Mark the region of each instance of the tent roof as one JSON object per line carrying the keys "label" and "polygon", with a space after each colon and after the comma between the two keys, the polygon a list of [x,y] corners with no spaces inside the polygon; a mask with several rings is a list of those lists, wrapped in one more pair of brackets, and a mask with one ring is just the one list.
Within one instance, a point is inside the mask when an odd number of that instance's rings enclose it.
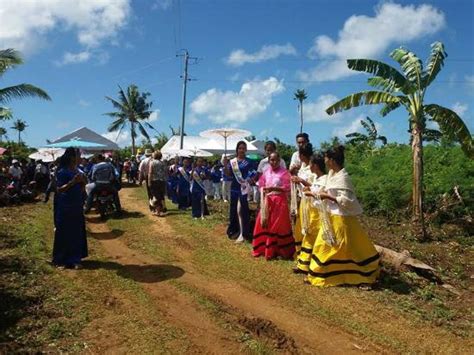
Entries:
{"label": "tent roof", "polygon": [[[105,150],[119,150],[119,146],[114,142],[93,131],[86,127],[82,127],[70,133],[53,141],[52,143],[56,143],[68,141],[73,139],[78,138],[84,141],[97,143],[105,145],[103,146],[105,147],[95,148],[95,150],[107,151]],[[90,149],[84,149],[87,150],[92,150]]]}
{"label": "tent roof", "polygon": [[[194,149],[199,149],[207,151],[217,155],[224,154],[224,139],[214,138],[206,138],[198,136],[184,136],[183,143],[183,149],[193,150]],[[180,136],[176,135],[171,137],[165,145],[161,149],[161,153],[171,155],[180,149]],[[239,138],[235,139],[228,138],[227,143],[227,152],[233,152],[238,141],[242,139]],[[262,153],[259,149],[249,142],[244,139],[246,141],[248,150],[249,152]]]}

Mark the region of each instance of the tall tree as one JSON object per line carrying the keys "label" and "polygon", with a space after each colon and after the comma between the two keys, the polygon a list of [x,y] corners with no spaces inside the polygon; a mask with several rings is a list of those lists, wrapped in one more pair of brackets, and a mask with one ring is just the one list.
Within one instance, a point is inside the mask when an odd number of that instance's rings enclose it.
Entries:
{"label": "tall tree", "polygon": [[153,126],[147,121],[152,113],[151,108],[152,102],[147,101],[150,94],[146,92],[140,93],[136,85],[130,85],[125,92],[119,85],[119,98],[116,99],[106,96],[106,99],[109,100],[117,111],[103,114],[113,118],[114,120],[108,127],[108,132],[118,132],[118,134],[129,125],[132,143],[132,154],[135,154],[135,141],[138,135],[137,131],[150,142],[150,137],[145,128],[146,127],[155,130]]}
{"label": "tall tree", "polygon": [[364,105],[383,104],[380,115],[384,116],[400,107],[404,107],[408,113],[408,118],[412,143],[413,173],[413,191],[412,196],[413,218],[417,227],[417,234],[425,238],[426,234],[423,212],[423,138],[428,120],[437,122],[443,135],[455,138],[460,144],[465,153],[470,157],[474,157],[474,144],[470,133],[464,122],[454,111],[436,104],[425,104],[425,96],[428,88],[440,72],[447,56],[444,46],[441,42],[436,42],[431,45],[431,54],[424,68],[420,59],[412,52],[404,48],[398,48],[391,52],[390,57],[396,61],[401,66],[402,72],[387,64],[380,61],[368,59],[351,59],[347,60],[348,67],[353,70],[370,73],[375,76],[368,79],[368,84],[379,90],[369,90],[352,94],[344,98],[327,108],[326,112],[331,115],[341,111]]}
{"label": "tall tree", "polygon": [[349,139],[348,144],[354,144],[363,143],[368,145],[371,147],[375,147],[377,140],[381,141],[383,145],[387,145],[387,138],[384,136],[380,136],[374,122],[370,117],[366,117],[366,121],[362,120],[360,122],[366,131],[368,133],[366,134],[355,132],[345,135]]}
{"label": "tall tree", "polygon": [[18,119],[13,122],[13,127],[12,125],[11,129],[18,131],[18,144],[22,143],[21,142],[21,132],[23,132],[28,126],[25,121],[21,120],[22,119]]}
{"label": "tall tree", "polygon": [[3,137],[6,137],[7,133],[7,131],[4,127],[0,127],[0,142],[3,141]]}
{"label": "tall tree", "polygon": [[307,94],[304,89],[297,89],[295,93],[294,94],[294,100],[296,100],[299,102],[298,109],[299,107],[300,117],[300,133],[304,132],[303,131],[303,121],[304,123],[303,116],[303,102],[308,98]]}
{"label": "tall tree", "polygon": [[[20,99],[28,97],[35,97],[47,100],[51,100],[48,94],[43,90],[31,84],[22,83],[22,84],[12,86],[3,88],[0,88],[0,120],[10,119],[12,117],[10,109],[4,106],[3,105],[15,99]],[[19,52],[13,49],[6,49],[4,50],[0,50],[0,78],[8,70],[24,63]]]}

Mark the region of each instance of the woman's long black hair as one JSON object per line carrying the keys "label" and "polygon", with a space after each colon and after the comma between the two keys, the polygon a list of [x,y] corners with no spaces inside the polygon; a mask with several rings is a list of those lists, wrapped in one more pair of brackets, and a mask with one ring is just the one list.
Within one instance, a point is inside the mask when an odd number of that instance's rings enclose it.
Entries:
{"label": "woman's long black hair", "polygon": [[236,146],[236,155],[238,152],[239,146],[243,144],[243,146],[244,144],[246,148],[247,147],[247,143],[244,141],[242,140],[238,142]]}
{"label": "woman's long black hair", "polygon": [[69,167],[74,158],[75,160],[76,158],[78,153],[77,149],[71,147],[67,148],[65,152],[59,159],[59,168],[65,168]]}

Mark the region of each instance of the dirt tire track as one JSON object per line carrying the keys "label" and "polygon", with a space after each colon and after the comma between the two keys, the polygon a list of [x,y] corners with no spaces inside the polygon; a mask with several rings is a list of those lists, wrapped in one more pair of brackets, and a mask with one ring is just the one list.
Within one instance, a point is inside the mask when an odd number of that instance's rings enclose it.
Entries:
{"label": "dirt tire track", "polygon": [[[245,327],[256,319],[261,319],[264,324],[268,320],[289,339],[293,339],[300,352],[309,353],[331,352],[340,353],[360,353],[362,348],[358,345],[361,340],[352,335],[319,322],[313,322],[310,328],[306,326],[308,319],[286,308],[275,300],[244,288],[237,284],[214,279],[210,280],[202,275],[195,273],[192,263],[183,261],[172,264],[182,268],[186,271],[179,280],[193,286],[212,298],[215,298],[228,307],[228,311],[232,316],[235,323]],[[122,203],[127,211],[137,211],[143,213],[152,221],[151,226],[157,234],[167,240],[177,239],[175,232],[168,224],[166,218],[161,219],[151,216],[145,204],[131,195],[131,189],[122,189],[121,194]],[[104,247],[110,254],[120,258],[123,263],[135,263],[149,264],[155,261],[128,248],[124,243],[116,239],[101,240]],[[171,290],[167,287],[163,287],[164,283],[143,285],[150,293],[167,294],[166,299],[162,300],[171,309],[170,314],[176,311],[175,317],[182,316],[184,309],[180,307],[181,302],[189,308],[190,304],[175,289]],[[374,347],[368,349],[364,347],[364,352],[380,352],[381,350]],[[185,322],[181,325],[185,327],[190,325]],[[208,321],[209,329],[214,328]],[[228,353],[231,348],[225,349]],[[166,238],[171,234],[172,238]],[[196,314],[199,320],[200,315]],[[247,320],[242,323],[242,319]]]}
{"label": "dirt tire track", "polygon": [[[224,351],[234,353],[240,352],[240,345],[226,333],[211,321],[206,313],[198,309],[192,300],[179,292],[171,285],[165,282],[149,282],[141,269],[136,268],[136,266],[157,265],[156,261],[151,258],[136,252],[129,248],[123,243],[115,239],[111,238],[106,238],[102,237],[99,241],[110,258],[120,262],[124,269],[139,282],[146,292],[156,300],[155,304],[168,322],[185,331],[190,340],[194,345],[192,349],[192,353],[205,353],[220,354]],[[88,223],[88,229],[92,234],[99,233],[103,236],[108,233],[113,234],[105,223]]]}

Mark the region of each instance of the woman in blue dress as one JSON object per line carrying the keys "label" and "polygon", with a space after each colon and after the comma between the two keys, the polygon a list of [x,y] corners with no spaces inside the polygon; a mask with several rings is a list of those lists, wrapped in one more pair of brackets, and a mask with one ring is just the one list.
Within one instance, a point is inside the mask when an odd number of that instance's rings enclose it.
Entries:
{"label": "woman in blue dress", "polygon": [[53,264],[59,267],[80,268],[81,259],[88,256],[85,221],[83,210],[84,200],[84,189],[86,182],[86,177],[77,167],[80,156],[79,151],[73,148],[68,148],[60,159],[58,170],[56,175],[57,185],[57,192],[54,197],[54,217],[55,231],[53,251]]}
{"label": "woman in blue dress", "polygon": [[206,177],[206,170],[203,166],[203,158],[197,158],[196,165],[192,172],[191,194],[192,208],[192,217],[196,219],[196,218],[200,218],[204,219],[204,216],[209,214],[205,196],[206,196],[206,188],[204,184],[204,180]]}
{"label": "woman in blue dress", "polygon": [[177,187],[178,203],[178,208],[181,210],[185,210],[191,206],[190,181],[191,183],[191,172],[192,168],[191,167],[189,158],[183,158],[182,166],[178,167],[177,171],[178,181]]}
{"label": "woman in blue dress", "polygon": [[228,237],[232,239],[237,236],[236,243],[241,243],[246,240],[251,240],[250,219],[248,201],[248,194],[251,190],[250,184],[253,178],[256,174],[251,162],[246,158],[247,144],[243,141],[238,141],[236,148],[236,158],[231,159],[225,168],[225,174],[232,178],[229,217],[229,224],[227,230]]}
{"label": "woman in blue dress", "polygon": [[174,159],[170,159],[170,165],[168,173],[167,189],[168,197],[174,204],[178,204],[177,188],[178,182],[178,177],[177,164]]}

